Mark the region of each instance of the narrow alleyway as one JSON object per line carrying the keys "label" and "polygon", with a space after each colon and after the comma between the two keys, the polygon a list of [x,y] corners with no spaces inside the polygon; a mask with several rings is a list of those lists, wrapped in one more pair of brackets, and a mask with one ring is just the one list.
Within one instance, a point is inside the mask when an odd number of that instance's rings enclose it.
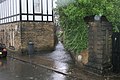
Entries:
{"label": "narrow alleyway", "polygon": [[67,72],[70,67],[72,67],[72,66],[74,63],[70,55],[66,50],[65,52],[65,49],[62,43],[59,41],[55,49],[56,50],[50,53],[43,53],[38,55],[41,56],[42,56],[47,58],[53,61],[54,61],[54,66],[53,67],[59,70],[64,72],[65,74]]}
{"label": "narrow alleyway", "polygon": [[[42,54],[42,55],[47,57],[56,61],[65,62],[72,62],[72,60],[70,54],[66,52],[64,47],[62,43],[61,44],[60,40],[56,46],[55,51],[51,52],[53,53]],[[40,53],[40,55],[41,55],[41,54]]]}

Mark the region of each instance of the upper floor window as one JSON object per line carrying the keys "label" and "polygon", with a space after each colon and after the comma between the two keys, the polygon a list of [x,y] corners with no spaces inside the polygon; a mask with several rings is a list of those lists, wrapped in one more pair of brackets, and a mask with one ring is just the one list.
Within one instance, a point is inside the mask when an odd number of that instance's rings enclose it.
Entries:
{"label": "upper floor window", "polygon": [[35,13],[41,13],[41,0],[34,0],[34,7]]}

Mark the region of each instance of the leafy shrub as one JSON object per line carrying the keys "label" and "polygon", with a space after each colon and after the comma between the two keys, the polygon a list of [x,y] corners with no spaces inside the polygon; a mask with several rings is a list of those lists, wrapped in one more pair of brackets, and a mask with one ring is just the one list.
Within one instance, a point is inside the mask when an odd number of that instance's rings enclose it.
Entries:
{"label": "leafy shrub", "polygon": [[[114,31],[119,31],[117,27],[119,26],[120,18],[120,8],[119,3],[120,5],[120,0],[75,0],[71,2],[68,2],[72,0],[58,0],[57,3],[60,6],[57,6],[57,10],[60,16],[59,18],[60,24],[64,32],[63,34],[64,44],[66,48],[70,50],[76,52],[74,53],[78,53],[82,50],[87,48],[87,44],[88,40],[87,35],[87,26],[83,19],[85,16],[96,15],[102,16],[102,15],[106,16],[109,21],[113,23]],[[67,1],[67,4],[65,4],[65,1]],[[63,3],[64,3],[64,5],[60,5]]]}

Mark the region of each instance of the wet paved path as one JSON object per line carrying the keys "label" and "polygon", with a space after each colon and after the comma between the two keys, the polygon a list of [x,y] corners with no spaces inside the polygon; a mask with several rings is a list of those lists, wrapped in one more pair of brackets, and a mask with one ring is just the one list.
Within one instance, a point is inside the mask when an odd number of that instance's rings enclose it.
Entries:
{"label": "wet paved path", "polygon": [[75,80],[75,78],[68,77],[64,75],[57,73],[51,70],[49,70],[45,68],[38,66],[28,63],[13,59],[14,58],[8,58],[5,60],[1,59],[0,62],[1,66],[0,64],[0,80]]}
{"label": "wet paved path", "polygon": [[[81,69],[76,67],[73,62],[70,56],[64,49],[63,45],[59,42],[60,43],[56,46],[56,50],[50,53],[43,53],[41,52],[37,54],[29,56],[30,55],[26,55],[22,56],[14,53],[10,53],[9,55],[10,59],[9,57],[7,60],[6,68],[3,70],[1,66],[0,68],[0,80],[120,80],[120,76],[110,76],[104,77],[91,74],[86,72]],[[8,77],[5,77],[6,76]]]}

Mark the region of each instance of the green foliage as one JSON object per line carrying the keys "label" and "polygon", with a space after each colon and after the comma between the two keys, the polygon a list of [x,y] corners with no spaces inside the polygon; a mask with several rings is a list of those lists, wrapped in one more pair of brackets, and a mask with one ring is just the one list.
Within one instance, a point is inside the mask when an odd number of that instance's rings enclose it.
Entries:
{"label": "green foliage", "polygon": [[[73,52],[78,53],[82,50],[87,48],[87,40],[88,42],[87,33],[87,27],[86,23],[85,23],[83,18],[86,16],[95,15],[101,15],[99,16],[103,15],[106,16],[109,21],[113,23],[113,27],[114,26],[116,30],[114,31],[118,31],[117,30],[116,26],[119,26],[120,18],[120,8],[119,3],[120,5],[120,0],[75,0],[71,3],[72,2],[68,3],[70,2],[67,3],[67,5],[58,6],[57,9],[59,13],[60,17],[59,19],[60,23],[61,26],[64,31],[63,35],[64,43],[65,47],[69,49],[70,50],[75,51]],[[59,1],[58,5],[60,5],[60,0],[57,1]],[[67,1],[69,1],[71,0],[68,0]],[[65,0],[64,0],[65,2],[66,0]],[[61,3],[62,5],[62,2]]]}
{"label": "green foliage", "polygon": [[57,7],[66,6],[71,3],[75,1],[73,0],[57,0],[56,4],[57,2]]}

